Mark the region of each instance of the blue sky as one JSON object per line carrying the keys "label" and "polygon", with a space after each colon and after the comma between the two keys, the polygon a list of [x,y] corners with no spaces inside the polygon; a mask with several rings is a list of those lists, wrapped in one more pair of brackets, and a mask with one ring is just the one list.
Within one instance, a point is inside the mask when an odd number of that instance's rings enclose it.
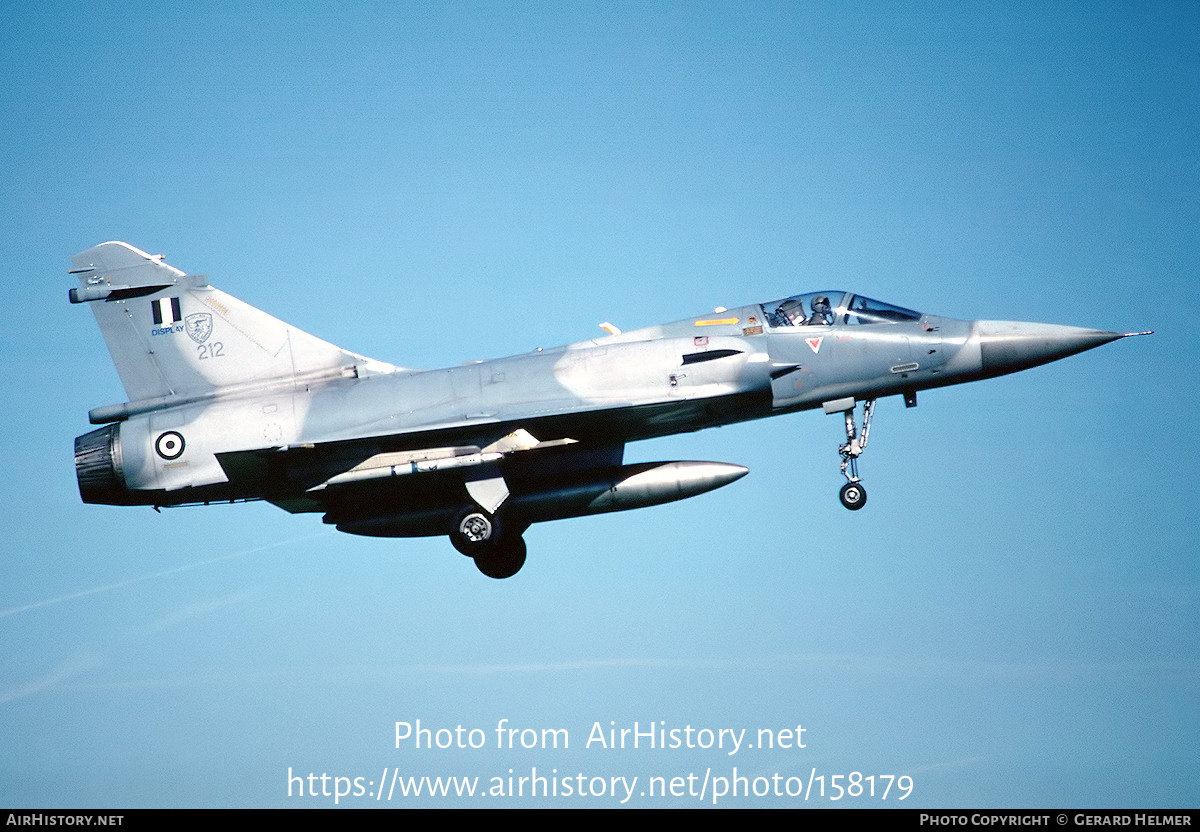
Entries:
{"label": "blue sky", "polygon": [[[1200,79],[1194,3],[998,3],[960,9],[937,3],[157,4],[6,3],[0,69],[0,236],[11,293],[0,329],[6,395],[0,403],[0,527],[6,530],[0,606],[0,805],[40,807],[327,806],[333,799],[288,797],[288,772],[348,777],[528,775],[607,777],[765,776],[908,775],[915,785],[906,801],[846,797],[840,806],[1195,807],[1200,765],[1200,548],[1197,529],[1196,342]],[[108,239],[125,239],[326,340],[399,365],[432,368],[594,337],[602,320],[626,329],[803,291],[844,287],[905,306],[957,317],[1031,320],[1156,333],[1006,378],[923,394],[918,409],[881,401],[862,468],[871,503],[853,515],[836,502],[838,421],[813,412],[630,446],[627,460],[711,459],[748,465],[752,474],[726,489],[666,507],[534,526],[526,568],[511,581],[488,581],[443,540],[356,539],[260,503],[162,512],[82,505],[70,453],[90,408],[124,399],[91,315],[67,303],[69,255]],[[585,744],[594,723],[716,730],[805,727],[805,749],[603,749]],[[483,729],[492,743],[479,750],[395,748],[395,722]],[[495,749],[498,720],[516,727],[568,729],[569,750]],[[504,798],[498,805],[610,806],[605,797]],[[717,805],[840,805],[826,801],[750,796]],[[490,805],[494,798],[395,800],[389,805]],[[697,797],[633,797],[631,805],[699,805]]]}

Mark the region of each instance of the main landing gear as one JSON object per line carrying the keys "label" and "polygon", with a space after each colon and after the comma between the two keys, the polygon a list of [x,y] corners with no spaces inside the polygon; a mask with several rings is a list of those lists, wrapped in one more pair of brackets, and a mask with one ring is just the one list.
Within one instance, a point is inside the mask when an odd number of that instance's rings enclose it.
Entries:
{"label": "main landing gear", "polygon": [[453,546],[462,554],[473,559],[477,567],[483,574],[496,579],[508,578],[517,573],[526,561],[527,548],[522,536],[523,528],[513,528],[502,522],[500,517],[489,513],[476,506],[468,506],[458,513],[451,528],[450,539]]}
{"label": "main landing gear", "polygon": [[863,422],[861,434],[857,432],[854,418],[855,400],[850,398],[825,403],[823,407],[827,414],[844,412],[847,442],[838,448],[842,459],[840,469],[848,482],[840,489],[839,498],[844,507],[850,510],[859,510],[865,505],[867,498],[865,489],[861,483],[857,468],[857,459],[862,453],[867,445],[871,420],[875,403],[874,399],[865,401],[863,407]]}

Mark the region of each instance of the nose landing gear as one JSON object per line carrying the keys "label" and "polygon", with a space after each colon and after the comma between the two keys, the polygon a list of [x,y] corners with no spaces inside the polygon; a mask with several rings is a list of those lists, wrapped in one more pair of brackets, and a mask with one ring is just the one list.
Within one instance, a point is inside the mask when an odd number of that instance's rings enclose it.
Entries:
{"label": "nose landing gear", "polygon": [[852,481],[846,483],[841,489],[839,493],[839,498],[844,507],[851,510],[857,510],[864,506],[866,502],[866,491],[858,481]]}
{"label": "nose landing gear", "polygon": [[865,401],[863,407],[863,421],[861,435],[857,431],[854,417],[855,403],[853,397],[824,403],[823,408],[827,414],[842,412],[845,414],[845,423],[847,442],[838,448],[841,459],[840,469],[848,482],[840,489],[839,498],[844,507],[850,510],[859,510],[865,505],[867,497],[865,489],[861,483],[857,468],[857,459],[865,449],[868,441],[871,419],[875,403],[874,399]]}

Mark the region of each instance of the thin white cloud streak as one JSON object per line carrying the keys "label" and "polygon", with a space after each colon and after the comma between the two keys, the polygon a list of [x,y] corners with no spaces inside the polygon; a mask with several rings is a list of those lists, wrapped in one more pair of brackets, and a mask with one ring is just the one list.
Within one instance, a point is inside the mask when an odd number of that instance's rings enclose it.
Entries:
{"label": "thin white cloud streak", "polygon": [[90,596],[105,593],[140,583],[177,574],[221,562],[243,557],[281,547],[308,541],[323,536],[323,534],[315,534],[269,544],[238,552],[223,555],[206,560],[112,583],[94,587],[16,607],[0,610],[0,619]]}
{"label": "thin white cloud streak", "polygon": [[934,763],[916,767],[903,772],[910,775],[917,775],[939,770],[962,768],[976,766],[987,762],[989,758],[982,756],[976,756],[974,757],[964,758]]}
{"label": "thin white cloud streak", "polygon": [[516,674],[638,669],[694,669],[721,672],[733,672],[753,668],[760,670],[784,672],[797,669],[819,668],[824,672],[839,672],[851,676],[902,678],[952,678],[972,680],[1015,679],[1066,681],[1097,678],[1124,679],[1144,678],[1148,675],[1196,678],[1200,668],[1191,660],[1134,662],[1072,662],[1054,661],[1014,663],[944,659],[909,656],[878,656],[854,654],[796,654],[710,658],[687,658],[621,657],[569,660],[550,662],[471,663],[448,665],[430,664],[359,666],[363,672],[389,672],[393,670],[434,674]]}
{"label": "thin white cloud streak", "polygon": [[1005,679],[1025,680],[1031,683],[1085,683],[1095,679],[1133,681],[1153,677],[1162,680],[1178,679],[1188,683],[1197,677],[1197,668],[1191,662],[1104,663],[1072,665],[1069,669],[1059,662],[1017,665],[927,660],[914,658],[882,660],[872,656],[833,655],[740,657],[724,659],[620,658],[566,660],[554,662],[472,663],[446,665],[390,663],[330,665],[322,668],[282,666],[151,679],[124,680],[94,686],[106,689],[192,687],[196,685],[239,687],[275,680],[303,679],[310,684],[324,684],[332,687],[413,680],[415,676],[435,677],[457,675],[491,677],[690,669],[722,673],[754,669],[761,673],[793,673],[799,670],[819,670],[824,674],[844,674],[845,678],[875,677],[894,680],[920,678],[990,681]]}
{"label": "thin white cloud streak", "polygon": [[34,695],[55,686],[72,677],[97,667],[102,663],[101,658],[98,654],[91,652],[84,652],[75,655],[60,664],[44,677],[26,684],[5,690],[0,692],[0,704],[6,703],[18,699]]}
{"label": "thin white cloud streak", "polygon": [[192,618],[207,614],[231,605],[242,603],[251,597],[250,593],[244,592],[238,592],[224,598],[205,602],[195,602],[182,606],[147,626],[147,632],[158,632],[166,630]]}

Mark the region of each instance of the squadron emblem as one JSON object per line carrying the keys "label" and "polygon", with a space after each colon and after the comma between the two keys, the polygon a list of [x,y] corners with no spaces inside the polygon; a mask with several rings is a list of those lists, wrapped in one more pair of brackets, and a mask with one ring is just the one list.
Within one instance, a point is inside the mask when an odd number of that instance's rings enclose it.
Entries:
{"label": "squadron emblem", "polygon": [[185,331],[192,340],[199,344],[205,343],[212,333],[213,322],[211,313],[195,313],[187,316],[184,320]]}

